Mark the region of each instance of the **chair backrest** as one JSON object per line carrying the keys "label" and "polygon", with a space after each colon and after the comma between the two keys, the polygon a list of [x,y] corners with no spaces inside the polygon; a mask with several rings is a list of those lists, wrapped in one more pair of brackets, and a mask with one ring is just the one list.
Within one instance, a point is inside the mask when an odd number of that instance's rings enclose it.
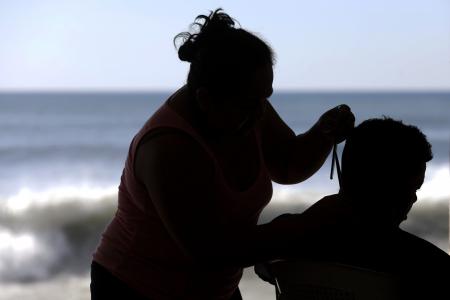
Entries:
{"label": "chair backrest", "polygon": [[277,261],[268,266],[269,270],[275,281],[278,300],[370,300],[389,300],[399,299],[398,292],[398,283],[394,276],[383,273],[348,265],[327,262],[305,261]]}

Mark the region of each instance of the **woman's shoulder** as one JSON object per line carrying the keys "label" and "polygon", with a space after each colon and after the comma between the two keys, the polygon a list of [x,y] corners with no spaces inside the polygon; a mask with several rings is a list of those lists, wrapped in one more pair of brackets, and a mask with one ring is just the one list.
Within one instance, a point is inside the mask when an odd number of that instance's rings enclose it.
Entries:
{"label": "woman's shoulder", "polygon": [[135,172],[138,178],[142,178],[143,174],[148,174],[151,168],[157,172],[163,170],[186,170],[191,169],[198,175],[211,173],[213,169],[213,162],[207,150],[194,138],[186,132],[175,128],[158,128],[153,131],[142,139],[136,151],[135,162]]}

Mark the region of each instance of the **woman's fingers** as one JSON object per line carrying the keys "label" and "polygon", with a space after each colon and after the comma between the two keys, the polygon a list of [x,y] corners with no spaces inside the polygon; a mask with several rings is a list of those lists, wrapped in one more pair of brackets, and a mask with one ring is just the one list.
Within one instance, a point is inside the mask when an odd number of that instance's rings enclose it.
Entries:
{"label": "woman's fingers", "polygon": [[349,106],[345,104],[341,104],[323,114],[320,119],[320,123],[321,131],[332,139],[337,143],[344,141],[354,127],[355,117],[352,112]]}

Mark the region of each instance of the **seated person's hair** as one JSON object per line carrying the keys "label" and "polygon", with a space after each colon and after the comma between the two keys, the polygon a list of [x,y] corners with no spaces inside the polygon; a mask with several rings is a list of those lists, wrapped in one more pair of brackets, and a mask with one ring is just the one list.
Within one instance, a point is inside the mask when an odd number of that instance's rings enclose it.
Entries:
{"label": "seated person's hair", "polygon": [[[369,205],[387,208],[395,205],[400,206],[407,213],[416,199],[415,193],[422,183],[425,171],[426,162],[430,161],[433,157],[430,144],[423,133],[416,127],[386,117],[382,119],[370,119],[363,122],[353,130],[346,142],[342,157],[342,188],[341,193],[361,205]],[[361,198],[369,199],[372,201],[365,201]]]}

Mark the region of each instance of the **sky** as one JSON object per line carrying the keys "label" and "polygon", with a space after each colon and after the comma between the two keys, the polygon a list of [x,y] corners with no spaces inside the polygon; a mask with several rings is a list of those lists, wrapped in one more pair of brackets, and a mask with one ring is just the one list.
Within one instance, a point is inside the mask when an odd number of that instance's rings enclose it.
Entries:
{"label": "sky", "polygon": [[189,67],[187,63],[179,61],[172,40],[177,33],[188,30],[195,17],[221,7],[239,22],[243,28],[255,33],[269,43],[276,52],[274,90],[450,90],[450,1],[446,0],[321,0],[309,1],[291,0],[253,1],[231,0],[224,1],[176,0],[172,1],[132,0],[0,0],[0,91],[57,90],[108,90],[133,91],[172,90],[184,84]]}

